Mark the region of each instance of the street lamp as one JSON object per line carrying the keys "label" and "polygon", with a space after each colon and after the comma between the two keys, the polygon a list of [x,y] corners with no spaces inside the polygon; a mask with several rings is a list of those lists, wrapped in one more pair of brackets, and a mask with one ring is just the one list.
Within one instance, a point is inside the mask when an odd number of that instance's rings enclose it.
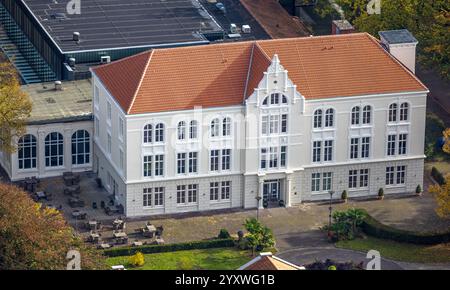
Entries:
{"label": "street lamp", "polygon": [[330,190],[329,193],[330,197],[329,210],[329,221],[328,234],[328,238],[331,239],[331,229],[332,213],[332,197],[334,193],[334,191]]}
{"label": "street lamp", "polygon": [[259,222],[259,208],[260,200],[263,198],[260,196],[258,194],[255,198],[257,202],[257,219]]}

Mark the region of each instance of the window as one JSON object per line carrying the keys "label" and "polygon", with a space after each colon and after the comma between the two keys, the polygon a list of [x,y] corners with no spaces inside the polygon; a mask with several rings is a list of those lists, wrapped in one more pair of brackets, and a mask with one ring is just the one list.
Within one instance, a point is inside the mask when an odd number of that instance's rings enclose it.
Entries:
{"label": "window", "polygon": [[155,132],[155,142],[164,142],[164,124],[160,123],[156,125]]}
{"label": "window", "polygon": [[185,204],[186,202],[186,185],[178,185],[177,188],[177,204]]}
{"label": "window", "polygon": [[177,173],[180,174],[185,174],[186,172],[186,153],[177,153]]}
{"label": "window", "polygon": [[321,151],[322,141],[314,141],[313,144],[313,162],[320,162],[321,160]]}
{"label": "window", "polygon": [[164,187],[157,187],[155,188],[154,189],[154,202],[155,206],[163,206],[164,204]]}
{"label": "window", "polygon": [[360,107],[358,106],[354,107],[353,106],[351,113],[351,124],[354,125],[359,125],[360,123]]}
{"label": "window", "polygon": [[408,119],[408,107],[409,107],[408,103],[402,103],[400,107],[400,121],[407,121]]}
{"label": "window", "polygon": [[218,201],[219,199],[219,182],[211,182],[210,185],[210,200],[213,201]]}
{"label": "window", "polygon": [[359,155],[358,153],[359,145],[359,138],[351,138],[350,151],[350,159],[357,159]]}
{"label": "window", "polygon": [[94,122],[95,132],[95,136],[97,136],[98,138],[99,134],[99,119],[96,117],[94,117]]}
{"label": "window", "polygon": [[111,123],[112,114],[111,103],[109,102],[107,102],[107,119],[108,123]]}
{"label": "window", "polygon": [[277,134],[279,131],[279,115],[270,115],[269,120],[270,120],[269,127],[269,133],[272,134]]}
{"label": "window", "polygon": [[178,140],[182,140],[186,139],[186,123],[184,121],[180,121],[182,122],[179,122],[177,128]]}
{"label": "window", "polygon": [[262,105],[267,106],[269,103],[270,100],[270,105],[278,105],[282,104],[284,105],[288,103],[288,101],[287,97],[281,94],[277,93],[274,93],[264,99],[262,103]]}
{"label": "window", "polygon": [[266,169],[267,167],[267,148],[261,148],[261,154],[260,158],[261,162],[260,163],[260,168],[262,169]]}
{"label": "window", "polygon": [[330,191],[332,187],[332,174],[331,172],[327,172],[322,174],[322,183],[323,185],[322,190],[325,191]]}
{"label": "window", "polygon": [[334,125],[334,109],[330,108],[326,110],[325,115],[325,127],[333,127]]}
{"label": "window", "polygon": [[357,184],[358,178],[358,170],[349,170],[349,174],[348,185],[349,188],[356,188],[358,183]]}
{"label": "window", "polygon": [[212,120],[211,122],[211,126],[210,130],[211,128],[210,136],[213,137],[218,137],[219,135],[219,130],[220,128],[219,121],[220,123],[219,119],[215,118],[217,119]]}
{"label": "window", "polygon": [[324,143],[324,161],[332,161],[333,157],[333,140],[325,140]]}
{"label": "window", "polygon": [[314,192],[319,192],[320,190],[320,173],[312,173],[312,183],[311,191]]}
{"label": "window", "polygon": [[371,106],[367,105],[368,106],[364,106],[362,116],[362,124],[370,124],[371,122],[371,110],[372,112]]}
{"label": "window", "polygon": [[122,139],[123,139],[124,133],[124,122],[123,118],[119,117],[119,138]]}
{"label": "window", "polygon": [[218,171],[219,169],[219,150],[211,150],[210,153],[210,171]]}
{"label": "window", "polygon": [[144,177],[148,177],[152,176],[152,162],[153,156],[149,155],[143,157],[143,173]]}
{"label": "window", "polygon": [[62,134],[56,132],[52,132],[46,136],[45,141],[45,163],[46,167],[54,167],[63,166],[64,152],[64,143]]}
{"label": "window", "polygon": [[397,120],[397,105],[398,104],[394,103],[389,106],[389,119],[388,117],[389,122],[396,122]]}
{"label": "window", "polygon": [[120,148],[119,153],[119,166],[120,170],[122,170],[123,172],[124,168],[124,154],[122,150]]}
{"label": "window", "polygon": [[197,121],[193,120],[191,122],[190,120],[189,134],[189,138],[192,139],[197,139],[198,137],[198,125]]}
{"label": "window", "polygon": [[288,115],[286,114],[282,114],[281,117],[281,133],[287,133],[287,121],[288,123],[287,119]]}
{"label": "window", "polygon": [[397,166],[397,176],[396,183],[399,184],[405,184],[405,178],[406,170],[406,166]]}
{"label": "window", "polygon": [[231,186],[231,182],[229,181],[222,181],[221,186],[221,199],[224,200],[229,200],[230,198]]}
{"label": "window", "polygon": [[284,146],[279,147],[281,148],[280,153],[280,166],[282,167],[286,167],[286,160],[287,148],[288,147]]}
{"label": "window", "polygon": [[155,155],[155,176],[163,176],[164,174],[164,155]]}
{"label": "window", "polygon": [[223,119],[222,128],[223,133],[222,131],[223,136],[231,136],[231,119],[227,117]]}
{"label": "window", "polygon": [[402,165],[400,166],[390,166],[386,167],[386,185],[401,185],[405,184],[406,180],[406,166]]}
{"label": "window", "polygon": [[369,169],[362,169],[360,170],[359,183],[359,187],[362,188],[368,187],[369,183]]}
{"label": "window", "polygon": [[36,168],[37,164],[37,145],[36,136],[28,134],[21,137],[18,142],[18,161],[19,169],[29,169]]}
{"label": "window", "polygon": [[388,156],[392,156],[395,155],[396,139],[396,135],[388,135],[387,150],[387,154]]}
{"label": "window", "polygon": [[280,98],[279,94],[277,93],[273,93],[275,94],[271,94],[270,99],[270,103],[271,105],[275,105],[279,104]]}
{"label": "window", "polygon": [[388,166],[390,167],[386,167],[386,179],[385,184],[388,185],[394,185],[394,166]]}
{"label": "window", "polygon": [[407,134],[399,134],[398,152],[399,155],[405,155],[407,151]]}
{"label": "window", "polygon": [[90,160],[90,137],[89,133],[85,130],[77,130],[72,136],[71,144],[72,146],[72,164],[76,165],[89,164]]}
{"label": "window", "polygon": [[197,159],[198,153],[196,152],[190,152],[188,153],[189,163],[189,167],[188,169],[189,173],[197,173],[197,171],[198,157]]}
{"label": "window", "polygon": [[197,201],[198,189],[198,185],[196,184],[189,184],[188,187],[188,195],[187,202],[190,203],[196,203]]}
{"label": "window", "polygon": [[107,138],[107,146],[108,154],[111,155],[112,151],[112,142],[110,133],[108,133]]}
{"label": "window", "polygon": [[153,126],[150,124],[146,124],[144,128],[143,141],[145,143],[152,143],[153,141],[152,137],[153,130]]}
{"label": "window", "polygon": [[278,167],[278,147],[270,147],[269,150],[269,166],[270,168],[274,168]]}
{"label": "window", "polygon": [[311,180],[311,191],[313,192],[330,191],[332,188],[332,172],[326,172],[322,173],[312,173]]}
{"label": "window", "polygon": [[322,111],[323,110],[319,109],[314,112],[313,121],[313,127],[316,128],[322,128]]}
{"label": "window", "polygon": [[370,154],[370,137],[362,137],[361,140],[361,158],[369,158]]}
{"label": "window", "polygon": [[230,170],[231,166],[231,150],[229,149],[223,149],[222,152],[222,170]]}
{"label": "window", "polygon": [[262,116],[261,129],[262,127],[261,131],[262,135],[267,135],[268,133],[268,120],[269,116],[265,115],[267,116]]}
{"label": "window", "polygon": [[143,191],[143,206],[146,207],[151,207],[152,205],[152,188],[144,188]]}

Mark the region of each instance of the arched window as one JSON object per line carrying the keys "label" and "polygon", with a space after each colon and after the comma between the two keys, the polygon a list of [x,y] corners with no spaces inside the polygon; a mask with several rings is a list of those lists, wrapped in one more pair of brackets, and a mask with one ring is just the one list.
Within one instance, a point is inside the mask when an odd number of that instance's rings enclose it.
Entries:
{"label": "arched window", "polygon": [[389,122],[396,122],[397,120],[397,107],[398,107],[396,103],[394,103],[389,106]]}
{"label": "arched window", "polygon": [[372,110],[371,106],[367,105],[363,107],[362,122],[364,124],[370,124],[371,122],[371,110]]}
{"label": "arched window", "polygon": [[321,128],[322,126],[322,119],[323,113],[321,109],[319,109],[314,112],[313,123],[313,127],[316,128]]}
{"label": "arched window", "polygon": [[280,101],[280,94],[276,93],[272,94],[270,96],[270,104],[273,105],[278,105]]}
{"label": "arched window", "polygon": [[210,131],[211,129],[210,135],[211,137],[215,137],[219,136],[219,129],[220,131],[219,124],[220,122],[218,118],[211,120]]}
{"label": "arched window", "polygon": [[287,104],[288,102],[287,97],[283,95],[282,96],[282,104]]}
{"label": "arched window", "polygon": [[198,128],[197,121],[193,120],[190,122],[189,133],[189,138],[192,139],[197,139],[198,137]]}
{"label": "arched window", "polygon": [[334,125],[334,109],[330,108],[326,110],[325,115],[325,127],[333,127]]}
{"label": "arched window", "polygon": [[64,154],[64,144],[63,135],[57,132],[52,132],[46,136],[45,141],[45,163],[46,167],[54,167],[63,166]]}
{"label": "arched window", "polygon": [[268,105],[268,101],[269,97],[266,97],[263,101],[262,105]]}
{"label": "arched window", "polygon": [[186,123],[184,121],[180,121],[178,124],[177,129],[178,140],[184,140],[186,137]]}
{"label": "arched window", "polygon": [[153,142],[152,138],[153,130],[153,126],[151,124],[147,124],[144,128],[143,141],[145,143],[151,143]]}
{"label": "arched window", "polygon": [[222,128],[223,133],[222,131],[223,136],[230,136],[231,134],[231,119],[228,117],[227,117],[223,119]]}
{"label": "arched window", "polygon": [[90,161],[90,137],[89,133],[85,130],[77,130],[72,136],[71,144],[72,146],[72,164],[79,165],[84,164],[88,164]]}
{"label": "arched window", "polygon": [[36,168],[37,158],[37,141],[35,135],[28,134],[21,137],[18,142],[18,161],[19,169],[29,169]]}
{"label": "arched window", "polygon": [[402,103],[400,107],[400,121],[407,121],[408,119],[408,109],[409,107],[408,103]]}
{"label": "arched window", "polygon": [[359,125],[360,123],[360,107],[358,106],[356,106],[352,108],[351,117],[351,124],[354,125]]}
{"label": "arched window", "polygon": [[278,93],[273,93],[265,98],[262,103],[262,105],[266,106],[269,105],[284,105],[288,104],[288,100],[286,96],[282,94]]}
{"label": "arched window", "polygon": [[155,128],[155,142],[164,142],[164,124],[160,123],[158,123]]}

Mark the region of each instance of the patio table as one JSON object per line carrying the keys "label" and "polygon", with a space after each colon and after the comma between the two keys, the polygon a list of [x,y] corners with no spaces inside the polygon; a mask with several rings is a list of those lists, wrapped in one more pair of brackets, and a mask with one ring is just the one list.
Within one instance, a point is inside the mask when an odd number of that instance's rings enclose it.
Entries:
{"label": "patio table", "polygon": [[114,238],[123,238],[127,237],[127,234],[124,232],[116,232],[114,233],[113,234]]}
{"label": "patio table", "polygon": [[43,191],[38,191],[40,192],[36,192],[36,197],[39,199],[46,199],[47,197],[46,193]]}

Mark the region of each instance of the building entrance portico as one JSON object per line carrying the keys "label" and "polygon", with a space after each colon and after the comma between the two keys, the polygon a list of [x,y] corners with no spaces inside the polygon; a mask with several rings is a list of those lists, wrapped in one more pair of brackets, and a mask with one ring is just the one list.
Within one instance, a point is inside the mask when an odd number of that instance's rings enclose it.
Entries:
{"label": "building entrance portico", "polygon": [[264,181],[263,188],[263,199],[264,201],[273,202],[277,202],[280,200],[281,188],[281,184],[280,179],[276,179],[272,180],[268,180]]}

